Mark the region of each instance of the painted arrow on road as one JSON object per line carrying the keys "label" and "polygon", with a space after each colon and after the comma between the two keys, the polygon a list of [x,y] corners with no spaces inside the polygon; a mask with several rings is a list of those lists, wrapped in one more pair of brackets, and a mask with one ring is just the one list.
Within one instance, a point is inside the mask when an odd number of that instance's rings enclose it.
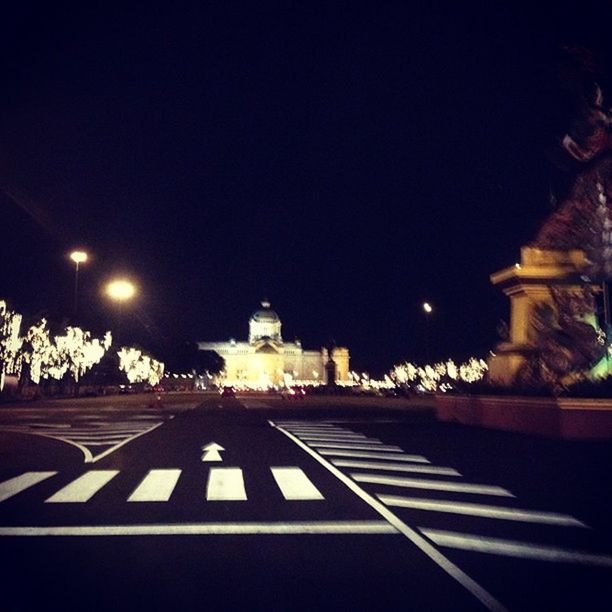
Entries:
{"label": "painted arrow on road", "polygon": [[221,446],[214,442],[212,442],[207,445],[202,447],[204,453],[202,456],[202,462],[213,462],[222,461],[222,458],[219,452],[226,450]]}

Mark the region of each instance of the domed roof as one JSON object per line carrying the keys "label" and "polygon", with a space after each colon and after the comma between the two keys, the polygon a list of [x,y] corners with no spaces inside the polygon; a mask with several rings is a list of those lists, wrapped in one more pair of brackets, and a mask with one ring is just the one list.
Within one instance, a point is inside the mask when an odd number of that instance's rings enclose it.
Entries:
{"label": "domed roof", "polygon": [[262,308],[254,312],[251,317],[251,321],[262,322],[269,322],[273,323],[281,321],[280,320],[276,312],[271,310],[269,301],[265,300],[261,302]]}

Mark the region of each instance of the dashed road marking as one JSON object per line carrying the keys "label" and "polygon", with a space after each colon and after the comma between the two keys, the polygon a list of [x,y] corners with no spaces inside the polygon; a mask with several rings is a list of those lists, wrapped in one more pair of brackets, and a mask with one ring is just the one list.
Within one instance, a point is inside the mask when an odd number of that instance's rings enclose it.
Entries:
{"label": "dashed road marking", "polygon": [[288,500],[322,500],[324,497],[312,482],[308,478],[301,468],[295,467],[271,467],[272,474],[284,497]]}
{"label": "dashed road marking", "polygon": [[178,469],[154,469],[149,471],[143,480],[128,498],[127,502],[165,502],[169,500],[181,474],[182,470]]}
{"label": "dashed road marking", "polygon": [[111,480],[120,472],[117,470],[91,470],[64,487],[47,499],[45,503],[83,503],[88,501]]}

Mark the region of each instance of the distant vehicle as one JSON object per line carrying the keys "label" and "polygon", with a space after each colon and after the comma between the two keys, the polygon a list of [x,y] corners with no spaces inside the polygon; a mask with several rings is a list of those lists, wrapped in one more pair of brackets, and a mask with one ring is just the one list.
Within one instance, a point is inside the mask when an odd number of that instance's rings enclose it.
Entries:
{"label": "distant vehicle", "polygon": [[223,387],[222,391],[221,392],[221,396],[228,396],[232,397],[235,396],[235,389],[232,387]]}

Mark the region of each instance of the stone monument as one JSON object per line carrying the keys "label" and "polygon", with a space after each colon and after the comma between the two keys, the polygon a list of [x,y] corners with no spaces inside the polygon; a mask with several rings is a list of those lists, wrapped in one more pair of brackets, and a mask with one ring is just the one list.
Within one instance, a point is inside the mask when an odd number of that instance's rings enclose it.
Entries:
{"label": "stone monument", "polygon": [[[590,372],[590,376],[604,376],[611,373],[608,357],[610,332],[607,282],[612,278],[612,216],[610,208],[612,201],[612,110],[604,107],[603,93],[597,82],[593,81],[583,90],[579,116],[560,142],[560,148],[570,164],[579,169],[571,181],[571,186],[555,210],[544,223],[532,243],[521,248],[521,262],[491,275],[491,282],[502,289],[511,301],[510,325],[502,327],[502,338],[489,361],[489,377],[492,382],[507,385],[523,381],[563,384],[574,379],[579,372]],[[596,296],[602,293],[605,313],[601,318],[596,309]]]}

